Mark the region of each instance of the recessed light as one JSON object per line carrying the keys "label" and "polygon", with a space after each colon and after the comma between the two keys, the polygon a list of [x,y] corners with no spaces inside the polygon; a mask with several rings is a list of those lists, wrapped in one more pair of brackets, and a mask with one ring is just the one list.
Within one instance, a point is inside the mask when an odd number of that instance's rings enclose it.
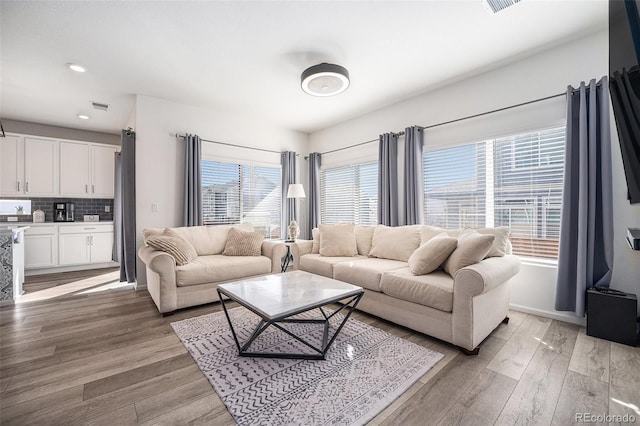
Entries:
{"label": "recessed light", "polygon": [[83,73],[87,70],[82,66],[77,64],[71,63],[66,63],[67,67],[76,72],[81,73]]}
{"label": "recessed light", "polygon": [[88,120],[90,117],[87,115],[82,114],[78,114],[77,118],[84,120]]}

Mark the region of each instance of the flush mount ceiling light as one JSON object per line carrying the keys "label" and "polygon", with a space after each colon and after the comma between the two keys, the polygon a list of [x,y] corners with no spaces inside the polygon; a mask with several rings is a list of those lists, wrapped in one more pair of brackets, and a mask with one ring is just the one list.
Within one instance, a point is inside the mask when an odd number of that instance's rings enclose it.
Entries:
{"label": "flush mount ceiling light", "polygon": [[84,73],[86,70],[87,69],[82,66],[77,64],[71,63],[67,63],[66,66],[72,70],[79,73]]}
{"label": "flush mount ceiling light", "polygon": [[336,95],[344,91],[348,88],[350,83],[349,78],[349,74],[346,68],[334,64],[322,63],[308,68],[301,74],[301,84],[303,91],[314,96],[331,96]]}
{"label": "flush mount ceiling light", "polygon": [[87,115],[83,114],[79,114],[76,116],[80,119],[84,120],[88,120],[90,117]]}

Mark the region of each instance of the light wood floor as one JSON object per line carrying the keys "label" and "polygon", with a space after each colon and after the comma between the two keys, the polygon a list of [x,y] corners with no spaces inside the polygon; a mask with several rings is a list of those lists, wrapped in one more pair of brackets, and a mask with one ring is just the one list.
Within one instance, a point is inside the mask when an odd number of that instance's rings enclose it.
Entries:
{"label": "light wood floor", "polygon": [[[27,278],[26,293],[19,305],[0,309],[0,424],[5,425],[66,425],[191,424],[232,425],[233,419],[170,327],[170,322],[219,310],[219,303],[182,311],[172,316],[161,318],[146,291],[136,292],[128,288],[106,288],[117,284],[118,272],[108,269]],[[451,345],[359,312],[355,318],[445,354],[445,358],[395,402],[372,421],[372,425],[491,424],[507,425],[528,423],[565,425],[574,423],[576,413],[633,415],[640,424],[640,350],[587,336],[584,328],[513,311],[508,325],[500,325],[482,345],[479,356],[465,356]]]}

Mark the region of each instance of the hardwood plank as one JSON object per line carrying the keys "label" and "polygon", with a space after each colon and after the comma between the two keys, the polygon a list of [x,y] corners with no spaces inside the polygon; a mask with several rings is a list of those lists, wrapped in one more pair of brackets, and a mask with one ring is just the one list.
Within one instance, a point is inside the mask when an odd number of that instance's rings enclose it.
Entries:
{"label": "hardwood plank", "polygon": [[559,394],[560,394],[566,373],[578,333],[578,326],[553,320],[541,343],[496,422],[497,425],[508,425],[532,423],[539,424],[550,424],[552,420]]}
{"label": "hardwood plank", "polygon": [[591,377],[604,382],[609,382],[610,346],[611,346],[609,341],[586,335],[586,331],[583,327],[579,332],[569,367],[569,370]]}
{"label": "hardwood plank", "polygon": [[517,380],[519,380],[538,347],[546,332],[551,323],[550,319],[528,315],[501,350],[489,364],[487,368]]}
{"label": "hardwood plank", "polygon": [[492,332],[492,336],[501,338],[506,340],[510,339],[515,332],[520,326],[529,314],[510,310],[508,316],[509,314],[509,323],[507,324],[502,323]]}
{"label": "hardwood plank", "polygon": [[[454,358],[433,378],[423,386],[400,407],[383,421],[382,425],[413,424],[437,424],[448,412],[461,397],[490,361],[506,343],[504,340],[490,336],[481,345],[479,356],[458,356]],[[423,413],[430,413],[427,419]]]}
{"label": "hardwood plank", "polygon": [[445,417],[438,424],[442,425],[454,424],[459,425],[469,425],[473,426],[478,425],[493,424],[498,417],[504,405],[510,396],[518,381],[490,370],[484,369],[473,382],[469,388],[449,411]]}
{"label": "hardwood plank", "polygon": [[636,420],[640,419],[640,348],[620,344],[612,342],[611,345],[610,362],[609,413],[613,415],[626,416],[624,415],[634,416]]}
{"label": "hardwood plank", "polygon": [[134,404],[129,404],[113,411],[91,419],[91,426],[110,426],[119,425],[117,426],[137,425],[138,423]]}
{"label": "hardwood plank", "polygon": [[2,396],[1,394],[5,391],[9,384],[11,380],[11,377],[6,377],[4,378],[0,378],[0,408],[1,406],[1,400]]}
{"label": "hardwood plank", "polygon": [[[223,403],[213,389],[211,385],[203,375],[199,380],[184,385],[179,387],[143,400],[136,402],[135,406],[139,422],[143,423],[181,409],[182,407],[205,397],[209,398],[209,400],[215,400],[215,404],[209,408],[213,409],[220,406],[224,407]],[[203,415],[208,412],[202,412]]]}
{"label": "hardwood plank", "polygon": [[591,377],[587,376],[568,370],[565,379],[557,404],[551,424],[562,426],[576,423],[577,417],[580,413],[589,413],[593,415],[608,415],[608,384]]}
{"label": "hardwood plank", "polygon": [[0,423],[5,424],[18,424],[28,422],[32,419],[37,418],[42,418],[48,416],[50,411],[82,402],[83,386],[76,386],[38,398],[28,401],[22,404],[11,406],[3,406],[0,412]]}
{"label": "hardwood plank", "polygon": [[10,356],[3,357],[0,366],[0,370],[11,370],[15,364],[28,362],[29,363],[35,360],[43,358],[50,358],[54,353],[56,349],[56,346],[49,346],[41,348],[21,352],[21,353]]}
{"label": "hardwood plank", "polygon": [[[217,395],[209,394],[180,407],[162,416],[156,417],[138,424],[145,426],[148,425],[167,425],[169,426],[185,424],[207,415],[215,419],[218,415],[225,417],[228,412],[226,408],[221,402]],[[213,410],[218,413],[212,413]]]}

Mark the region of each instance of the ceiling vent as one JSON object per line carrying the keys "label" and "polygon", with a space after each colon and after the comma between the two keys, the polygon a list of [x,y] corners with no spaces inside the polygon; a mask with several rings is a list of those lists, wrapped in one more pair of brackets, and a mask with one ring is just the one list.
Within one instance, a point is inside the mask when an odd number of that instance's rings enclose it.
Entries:
{"label": "ceiling vent", "polygon": [[522,0],[483,0],[483,2],[494,14],[514,5]]}
{"label": "ceiling vent", "polygon": [[92,102],[92,105],[94,109],[105,111],[108,111],[109,105],[95,102]]}

